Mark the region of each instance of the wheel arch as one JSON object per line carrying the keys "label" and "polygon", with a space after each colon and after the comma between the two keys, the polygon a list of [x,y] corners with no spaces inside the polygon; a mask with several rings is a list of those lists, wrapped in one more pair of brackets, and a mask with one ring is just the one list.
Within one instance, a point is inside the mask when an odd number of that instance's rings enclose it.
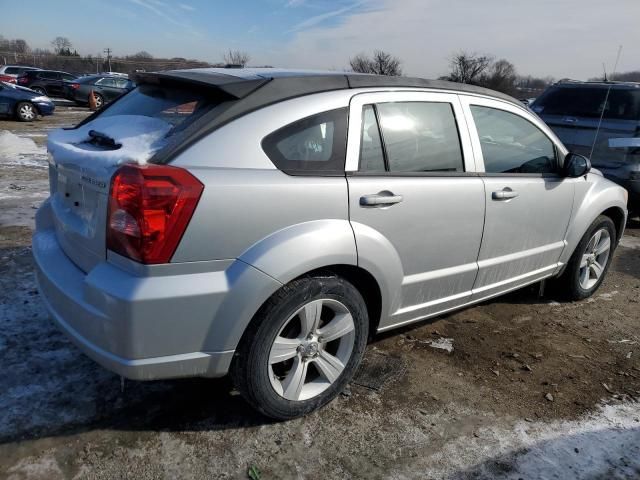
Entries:
{"label": "wheel arch", "polygon": [[558,274],[562,274],[568,262],[582,238],[592,224],[600,215],[604,215],[612,219],[616,227],[616,245],[620,241],[626,222],[627,214],[624,190],[615,184],[599,176],[598,180],[586,190],[577,194],[583,196],[577,209],[573,215],[566,237],[567,246],[561,256],[560,260],[564,266]]}

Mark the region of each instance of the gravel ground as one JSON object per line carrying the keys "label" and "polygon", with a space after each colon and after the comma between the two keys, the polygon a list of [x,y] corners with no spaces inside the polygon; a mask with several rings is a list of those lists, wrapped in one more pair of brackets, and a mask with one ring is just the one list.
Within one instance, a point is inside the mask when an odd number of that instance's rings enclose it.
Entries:
{"label": "gravel ground", "polygon": [[228,381],[199,379],[140,383],[124,382],[83,356],[52,324],[35,290],[30,251],[34,209],[47,196],[46,155],[42,147],[47,129],[75,123],[88,113],[84,110],[59,107],[55,116],[26,125],[0,120],[0,413],[0,478],[20,479],[95,478],[248,478],[249,468],[260,471],[259,478],[441,478],[640,479],[640,222],[630,222],[607,279],[593,299],[567,304],[550,291],[542,298],[533,286],[463,311],[378,337],[368,348],[365,363],[350,388],[329,406],[305,418],[278,424],[253,412],[233,390]]}

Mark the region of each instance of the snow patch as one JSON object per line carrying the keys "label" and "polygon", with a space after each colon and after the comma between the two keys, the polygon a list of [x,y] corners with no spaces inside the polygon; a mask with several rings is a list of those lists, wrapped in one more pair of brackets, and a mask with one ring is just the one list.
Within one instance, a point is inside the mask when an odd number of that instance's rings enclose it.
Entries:
{"label": "snow patch", "polygon": [[453,338],[439,338],[429,342],[429,346],[433,348],[445,350],[449,353],[453,352]]}
{"label": "snow patch", "polygon": [[31,166],[43,168],[47,168],[46,151],[43,147],[39,147],[31,138],[24,138],[6,130],[0,130],[0,165],[16,165]]}
{"label": "snow patch", "polygon": [[[171,124],[159,119],[138,115],[117,115],[108,117],[100,117],[78,128],[67,130],[61,129],[53,131],[49,134],[47,148],[56,160],[81,163],[89,161],[102,163],[108,165],[127,163],[145,163],[152,155],[166,144],[166,135],[173,128]],[[91,138],[88,133],[92,130],[98,132],[113,139],[121,147],[113,150],[108,150],[97,147],[89,142]]]}

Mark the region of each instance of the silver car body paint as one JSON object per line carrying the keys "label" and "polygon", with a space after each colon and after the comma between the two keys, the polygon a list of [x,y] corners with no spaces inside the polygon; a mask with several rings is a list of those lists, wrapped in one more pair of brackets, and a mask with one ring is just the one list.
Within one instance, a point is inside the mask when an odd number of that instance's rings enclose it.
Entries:
{"label": "silver car body paint", "polygon": [[[190,170],[206,187],[197,208],[170,264],[145,266],[111,252],[96,256],[104,236],[106,193],[95,187],[94,211],[84,214],[94,227],[83,236],[59,198],[47,201],[37,214],[33,248],[41,291],[55,320],[86,353],[104,366],[130,378],[146,379],[188,376],[220,376],[226,374],[239,341],[260,306],[281,286],[308,272],[339,264],[365,270],[376,280],[382,297],[378,332],[459,308],[559,273],[591,222],[606,209],[617,208],[627,216],[623,189],[596,174],[574,179],[484,175],[483,157],[469,105],[480,104],[513,112],[535,124],[554,142],[561,158],[568,152],[547,126],[526,108],[487,96],[433,89],[371,88],[325,92],[284,101],[247,114],[214,131],[178,155],[170,164]],[[358,165],[362,106],[379,101],[434,101],[451,103],[458,123],[466,171],[457,175],[358,175]],[[260,145],[266,135],[301,118],[340,107],[350,108],[345,176],[293,176],[276,169]],[[403,196],[402,203],[382,208],[361,207],[361,196],[384,191]],[[517,190],[521,196],[509,202],[491,202],[491,192],[507,187]],[[52,196],[56,190],[64,163],[52,166]]]}

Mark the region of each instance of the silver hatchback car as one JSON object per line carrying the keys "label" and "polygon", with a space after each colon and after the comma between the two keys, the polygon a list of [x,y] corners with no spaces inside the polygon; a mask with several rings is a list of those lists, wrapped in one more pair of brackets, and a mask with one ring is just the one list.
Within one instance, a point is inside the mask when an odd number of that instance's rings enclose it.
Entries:
{"label": "silver hatchback car", "polygon": [[586,298],[600,286],[625,226],[627,191],[591,170],[587,158],[570,153],[542,121],[513,98],[480,88],[437,81],[325,72],[301,72],[265,69],[247,70],[199,69],[137,75],[137,88],[73,128],[52,133],[48,141],[51,196],[37,212],[33,248],[40,291],[55,321],[84,352],[103,366],[127,378],[145,380],[193,376],[214,377],[230,374],[247,401],[268,416],[284,420],[308,413],[332,400],[353,376],[370,336],[482,301],[550,277],[558,277],[570,299]]}

